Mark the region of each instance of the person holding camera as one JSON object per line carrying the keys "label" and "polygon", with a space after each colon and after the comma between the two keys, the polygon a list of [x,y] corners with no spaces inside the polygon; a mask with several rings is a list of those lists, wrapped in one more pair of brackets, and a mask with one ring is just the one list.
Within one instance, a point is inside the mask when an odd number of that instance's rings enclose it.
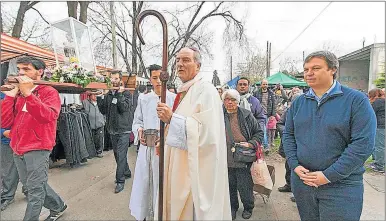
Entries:
{"label": "person holding camera", "polygon": [[244,209],[242,216],[244,219],[248,219],[252,216],[252,212],[254,207],[253,182],[250,170],[252,162],[247,163],[238,161],[235,158],[235,152],[238,145],[246,148],[257,149],[263,139],[264,134],[262,129],[253,115],[249,110],[237,106],[240,104],[240,95],[238,91],[233,89],[229,89],[223,93],[222,98],[224,105],[224,118],[226,131],[228,166],[229,187],[231,204],[232,220],[236,219],[236,214],[239,207],[238,194],[239,193]]}

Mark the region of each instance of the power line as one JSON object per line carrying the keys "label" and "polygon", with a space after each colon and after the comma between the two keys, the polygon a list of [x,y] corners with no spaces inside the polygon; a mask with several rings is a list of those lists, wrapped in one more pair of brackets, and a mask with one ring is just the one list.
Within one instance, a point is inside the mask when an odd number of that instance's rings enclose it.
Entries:
{"label": "power line", "polygon": [[328,2],[330,3],[326,6],[325,7],[310,23],[306,26],[294,40],[292,40],[290,44],[272,61],[273,62],[283,54],[297,39],[305,32],[318,17],[332,4],[332,2]]}

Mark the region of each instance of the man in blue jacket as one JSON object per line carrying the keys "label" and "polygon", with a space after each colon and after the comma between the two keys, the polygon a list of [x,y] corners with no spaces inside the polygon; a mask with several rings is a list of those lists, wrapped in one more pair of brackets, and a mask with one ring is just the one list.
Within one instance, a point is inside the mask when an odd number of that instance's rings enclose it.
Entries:
{"label": "man in blue jacket", "polygon": [[287,113],[284,137],[284,151],[290,167],[293,171],[291,178],[291,188],[295,196],[301,220],[360,220],[363,204],[363,183],[364,163],[372,153],[374,148],[376,125],[376,119],[368,98],[362,93],[344,86],[335,80],[339,63],[337,58],[333,53],[326,51],[318,51],[307,56],[304,62],[304,77],[311,90],[300,96],[293,102]]}
{"label": "man in blue jacket", "polygon": [[[13,152],[9,144],[10,142],[9,136],[10,130],[9,128],[1,128],[1,182],[2,186],[1,199],[1,211],[5,210],[10,204],[14,202],[14,198],[18,185],[19,180],[19,176],[13,157]],[[2,93],[0,93],[1,100],[6,96]],[[26,194],[26,190],[23,185],[23,193]]]}
{"label": "man in blue jacket", "polygon": [[250,83],[249,79],[245,77],[241,77],[237,82],[236,90],[241,94],[240,101],[240,107],[244,108],[252,112],[253,115],[258,122],[260,127],[260,128],[264,128],[264,126],[266,119],[263,108],[262,107],[259,100],[251,94],[249,92],[249,87]]}

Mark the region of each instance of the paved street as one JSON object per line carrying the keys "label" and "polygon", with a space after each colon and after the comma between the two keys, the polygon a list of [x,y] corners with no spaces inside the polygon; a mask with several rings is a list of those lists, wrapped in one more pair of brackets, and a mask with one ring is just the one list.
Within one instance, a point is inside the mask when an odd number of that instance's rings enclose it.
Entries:
{"label": "paved street", "polygon": [[[132,183],[132,179],[128,179],[124,191],[118,194],[114,194],[115,165],[112,150],[104,153],[105,156],[101,159],[97,158],[91,160],[86,164],[77,168],[71,168],[63,166],[51,169],[49,172],[49,184],[62,196],[69,207],[61,220],[135,220],[130,214],[128,206]],[[279,193],[276,188],[284,184],[284,163],[276,160],[273,164],[276,169],[276,183],[270,199],[268,203],[264,204],[261,198],[257,197],[255,203],[255,209],[251,220],[299,220],[296,205],[289,200],[290,194],[286,193]],[[384,183],[385,177],[380,175],[366,174],[365,179],[365,196],[362,220],[385,220],[385,192]],[[20,185],[14,203],[1,213],[1,220],[22,220],[26,205],[26,201],[21,192],[21,187]],[[136,156],[135,148],[129,148],[129,164],[133,173]],[[48,210],[43,209],[40,219],[44,219],[48,214]],[[243,220],[241,217],[242,209],[240,209],[237,215],[237,220]]]}

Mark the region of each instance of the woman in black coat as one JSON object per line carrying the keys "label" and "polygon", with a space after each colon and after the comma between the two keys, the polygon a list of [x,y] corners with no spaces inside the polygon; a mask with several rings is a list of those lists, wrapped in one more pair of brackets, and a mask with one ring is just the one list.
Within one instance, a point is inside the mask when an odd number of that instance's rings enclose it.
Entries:
{"label": "woman in black coat", "polygon": [[236,214],[239,207],[238,194],[239,192],[244,209],[242,216],[244,219],[248,219],[252,216],[252,212],[254,207],[253,182],[250,170],[252,163],[247,163],[235,161],[233,157],[233,142],[245,147],[257,149],[261,143],[264,135],[262,128],[260,128],[258,122],[250,111],[243,108],[238,107],[240,100],[240,94],[235,90],[231,89],[226,91],[222,94],[222,98],[224,105],[224,117],[226,128],[227,149],[228,161],[228,169],[229,185],[232,217],[233,221],[236,217]]}

